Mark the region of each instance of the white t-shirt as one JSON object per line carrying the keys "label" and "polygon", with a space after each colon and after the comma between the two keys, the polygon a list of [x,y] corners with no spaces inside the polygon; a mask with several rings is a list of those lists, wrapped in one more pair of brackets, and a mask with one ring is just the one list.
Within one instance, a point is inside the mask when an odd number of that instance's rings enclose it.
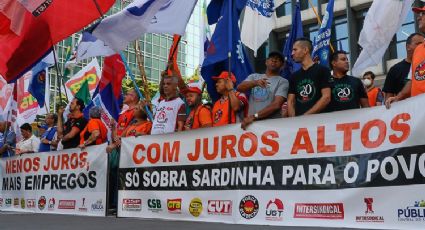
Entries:
{"label": "white t-shirt", "polygon": [[27,140],[23,140],[17,143],[16,148],[20,150],[22,152],[32,151],[33,152],[38,152],[39,147],[40,143],[40,139],[33,135],[28,139]]}
{"label": "white t-shirt", "polygon": [[157,107],[152,127],[151,134],[162,134],[175,132],[178,113],[181,107],[184,103],[182,99],[178,97],[169,101],[163,100],[159,103]]}

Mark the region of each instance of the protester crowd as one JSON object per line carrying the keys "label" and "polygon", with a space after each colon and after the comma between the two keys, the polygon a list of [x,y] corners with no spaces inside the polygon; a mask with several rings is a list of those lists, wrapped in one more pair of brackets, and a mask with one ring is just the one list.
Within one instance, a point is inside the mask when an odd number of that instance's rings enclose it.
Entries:
{"label": "protester crowd", "polygon": [[[329,68],[314,62],[311,56],[313,43],[307,38],[298,38],[292,48],[292,59],[301,65],[301,69],[294,72],[287,80],[279,75],[286,61],[280,52],[270,52],[265,62],[266,69],[265,73],[255,73],[247,76],[245,80],[236,86],[236,77],[231,72],[225,71],[214,77],[216,92],[221,96],[212,104],[202,104],[203,87],[196,84],[185,84],[181,76],[169,66],[171,73],[164,71],[160,83],[160,97],[153,112],[153,120],[149,119],[146,108],[152,108],[151,102],[141,100],[136,90],[132,89],[125,93],[123,101],[124,109],[116,122],[104,124],[101,119],[101,107],[92,107],[89,112],[89,119],[85,118],[83,112],[85,106],[82,100],[75,98],[70,103],[68,116],[64,119],[64,109],[60,108],[57,114],[47,114],[43,123],[39,128],[39,138],[33,134],[32,126],[27,123],[20,126],[21,140],[16,143],[16,134],[11,130],[9,122],[0,122],[0,153],[3,157],[40,152],[45,152],[73,148],[84,148],[91,145],[96,145],[108,142],[108,125],[112,132],[106,151],[110,153],[119,152],[122,137],[163,134],[240,123],[242,129],[247,129],[249,125],[259,120],[273,119],[386,105],[388,109],[392,103],[425,92],[425,49],[424,34],[414,33],[407,38],[406,45],[407,57],[389,70],[382,90],[375,85],[375,74],[370,71],[366,72],[361,79],[348,75],[350,65],[345,51],[335,51],[329,58]],[[420,32],[425,33],[425,7],[412,9],[417,15]]]}

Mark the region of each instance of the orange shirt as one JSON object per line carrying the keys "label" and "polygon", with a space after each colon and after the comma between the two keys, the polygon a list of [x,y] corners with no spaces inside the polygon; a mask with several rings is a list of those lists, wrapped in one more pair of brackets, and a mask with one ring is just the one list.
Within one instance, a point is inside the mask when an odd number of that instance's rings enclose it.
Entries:
{"label": "orange shirt", "polygon": [[425,43],[416,47],[412,59],[412,67],[411,71],[412,75],[412,81],[411,96],[415,96],[419,94],[425,93]]}
{"label": "orange shirt", "polygon": [[94,143],[89,144],[92,145],[96,145],[101,144],[107,141],[107,129],[106,127],[100,119],[95,118],[91,118],[88,122],[86,126],[80,134],[80,144],[84,144],[84,143],[89,137],[93,131],[98,130],[99,130],[100,134]]}
{"label": "orange shirt", "polygon": [[[228,110],[230,109],[229,104],[230,102],[228,98],[221,97],[220,99],[216,101],[214,105],[212,110],[213,122],[213,127],[222,126],[224,125],[236,123],[236,112]],[[240,101],[243,107],[245,114],[247,110],[247,100],[244,94],[237,92],[236,91],[236,95]],[[229,122],[229,116],[231,120]],[[230,112],[231,114],[228,113]]]}
{"label": "orange shirt", "polygon": [[201,105],[194,109],[189,113],[185,123],[185,127],[189,127],[191,129],[197,129],[205,125],[212,124],[212,118],[210,109],[205,106]]}
{"label": "orange shirt", "polygon": [[379,92],[380,94],[380,89],[376,87],[371,90],[367,92],[369,102],[369,106],[372,107],[376,106],[377,98]]}
{"label": "orange shirt", "polygon": [[151,131],[152,126],[152,122],[148,121],[140,124],[130,124],[126,130],[122,133],[122,137],[136,136],[136,134],[140,134],[149,135]]}
{"label": "orange shirt", "polygon": [[129,109],[120,114],[117,123],[117,135],[120,136],[122,135],[122,133],[127,127],[133,119],[134,115],[134,108],[130,108],[132,109]]}

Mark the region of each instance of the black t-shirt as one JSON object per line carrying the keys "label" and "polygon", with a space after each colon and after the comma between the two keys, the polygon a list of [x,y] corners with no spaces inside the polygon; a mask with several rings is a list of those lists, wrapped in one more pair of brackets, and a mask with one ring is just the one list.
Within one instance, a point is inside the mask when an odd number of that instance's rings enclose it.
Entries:
{"label": "black t-shirt", "polygon": [[388,93],[398,94],[402,89],[408,80],[407,79],[409,73],[411,69],[411,63],[409,63],[404,60],[403,60],[391,67],[386,77],[383,89],[383,92]]}
{"label": "black t-shirt", "polygon": [[328,112],[338,111],[345,110],[360,108],[360,98],[368,98],[366,91],[360,79],[355,77],[347,75],[341,78],[337,78],[331,77],[331,101],[328,105],[325,111]]}
{"label": "black t-shirt", "polygon": [[[64,136],[68,134],[73,129],[71,128],[76,127],[81,131],[79,132],[83,131],[83,130],[87,124],[87,122],[85,118],[83,117],[79,117],[81,118],[71,118],[67,120],[63,126],[64,133],[63,134]],[[63,144],[64,149],[74,148],[78,147],[78,146],[80,142],[80,135],[78,134],[71,139],[67,141],[62,141],[62,146]]]}
{"label": "black t-shirt", "polygon": [[316,102],[320,99],[322,95],[321,90],[324,88],[330,88],[330,82],[329,82],[331,75],[329,69],[325,67],[318,64],[314,64],[308,70],[301,69],[293,73],[289,81],[289,94],[295,94],[295,110],[296,116],[302,115],[315,105]]}

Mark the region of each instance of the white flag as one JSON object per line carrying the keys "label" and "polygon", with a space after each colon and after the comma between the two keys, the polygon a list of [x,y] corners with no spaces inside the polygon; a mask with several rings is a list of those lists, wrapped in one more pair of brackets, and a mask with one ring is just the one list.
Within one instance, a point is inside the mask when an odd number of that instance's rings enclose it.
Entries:
{"label": "white flag", "polygon": [[[114,50],[118,52],[125,49],[129,42],[136,40],[144,33],[146,33],[151,24],[152,19],[162,6],[170,0],[135,0],[124,9],[117,13],[102,20],[99,24],[93,31],[93,35],[104,42]],[[175,17],[179,17],[178,13]]]}
{"label": "white flag", "polygon": [[109,56],[114,54],[117,53],[113,50],[107,45],[102,41],[98,39],[90,33],[86,31],[82,33],[82,37],[81,40],[78,45],[77,49],[76,58],[77,62],[79,62],[83,60],[91,57],[104,56]]}
{"label": "white flag", "polygon": [[413,0],[407,0],[403,1],[397,0],[378,0],[373,2],[365,18],[364,25],[359,38],[359,45],[363,48],[352,70],[352,74],[355,76],[360,76],[365,69],[369,67],[374,66],[380,63],[384,54],[394,35],[399,29],[404,21],[408,12],[411,8]]}
{"label": "white flag", "polygon": [[197,1],[198,0],[167,0],[166,2],[159,10],[152,19],[151,23],[147,31],[147,32],[152,33],[171,34],[169,35],[175,34],[184,35],[186,27]]}
{"label": "white flag", "polygon": [[4,120],[2,121],[9,120],[9,122],[11,118],[11,114],[9,113],[11,109],[11,104],[13,100],[13,92],[14,84],[7,84],[6,80],[0,75],[0,120]]}
{"label": "white flag", "polygon": [[248,0],[246,4],[242,27],[241,30],[241,39],[242,43],[254,51],[254,55],[256,56],[257,50],[268,38],[270,33],[275,26],[277,18],[275,13],[275,9],[286,1],[282,0],[266,0],[262,1],[254,0]]}

